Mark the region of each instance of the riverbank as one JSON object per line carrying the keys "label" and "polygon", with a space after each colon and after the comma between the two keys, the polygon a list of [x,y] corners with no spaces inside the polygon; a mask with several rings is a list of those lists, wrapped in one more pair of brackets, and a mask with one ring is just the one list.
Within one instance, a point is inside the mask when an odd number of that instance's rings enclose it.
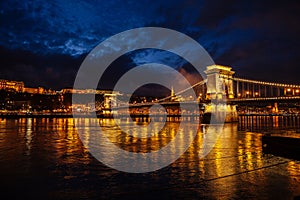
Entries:
{"label": "riverbank", "polygon": [[[38,113],[36,114],[32,113],[26,114],[28,113],[0,113],[0,118],[73,118],[73,114],[71,113]],[[299,116],[300,118],[300,114],[296,113],[283,113],[285,114],[279,113],[239,113],[238,116]],[[199,115],[195,114],[183,114],[181,115],[174,114],[170,115],[167,115],[167,117],[199,117]],[[78,117],[87,118],[93,118],[96,116],[95,115],[88,113],[77,113],[76,115],[77,119]],[[98,119],[99,118],[112,118],[113,116],[108,114],[97,114]],[[129,116],[134,117],[149,117],[149,115],[145,114],[132,114]],[[116,117],[117,118],[121,118],[125,116],[125,115],[118,114],[114,116]],[[163,115],[154,115],[159,117],[163,117]]]}
{"label": "riverbank", "polygon": [[[7,119],[16,118],[73,118],[74,116],[73,114],[69,113],[49,113],[45,114],[0,114],[0,118],[9,118]],[[121,115],[101,114],[96,114],[97,118],[114,118],[112,117],[119,118],[123,118],[129,116],[127,115]],[[78,118],[94,118],[95,116],[94,114],[84,113],[77,113],[75,117]],[[173,114],[171,115],[167,115],[167,117],[178,117],[176,118],[183,117],[199,117],[199,115],[191,114],[185,114],[181,115]],[[129,115],[133,118],[149,118],[149,115],[145,114],[132,114],[134,115]],[[164,115],[154,115],[154,117],[164,117]]]}

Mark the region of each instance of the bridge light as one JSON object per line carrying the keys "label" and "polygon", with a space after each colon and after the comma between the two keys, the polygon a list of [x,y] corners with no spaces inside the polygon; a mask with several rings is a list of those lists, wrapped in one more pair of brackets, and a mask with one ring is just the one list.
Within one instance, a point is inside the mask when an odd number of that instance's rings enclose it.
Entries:
{"label": "bridge light", "polygon": [[286,90],[289,92],[292,90],[289,88]]}
{"label": "bridge light", "polygon": [[242,96],[241,95],[241,93],[238,93],[238,97]]}
{"label": "bridge light", "polygon": [[249,95],[249,91],[246,91],[246,94]]}
{"label": "bridge light", "polygon": [[255,95],[258,96],[260,94],[257,92],[255,92]]}
{"label": "bridge light", "polygon": [[294,92],[299,93],[299,89],[298,89]]}

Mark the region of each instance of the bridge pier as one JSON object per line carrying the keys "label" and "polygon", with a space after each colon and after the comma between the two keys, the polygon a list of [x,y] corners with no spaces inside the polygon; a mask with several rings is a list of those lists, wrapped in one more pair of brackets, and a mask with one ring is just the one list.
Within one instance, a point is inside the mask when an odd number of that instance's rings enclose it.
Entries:
{"label": "bridge pier", "polygon": [[225,121],[226,123],[233,122],[238,122],[238,117],[237,108],[236,110],[237,106],[238,105],[235,105],[227,104],[226,114]]}
{"label": "bridge pier", "polygon": [[203,123],[231,123],[236,122],[238,121],[238,117],[237,108],[236,110],[237,105],[234,105],[223,103],[214,104],[216,103],[209,103],[211,104],[207,104],[205,107],[203,118]]}
{"label": "bridge pier", "polygon": [[212,123],[217,122],[215,123],[232,122],[238,122],[238,115],[236,105],[228,104],[226,101],[226,99],[234,98],[233,87],[232,77],[235,72],[231,71],[231,67],[216,65],[207,66],[207,70],[205,72],[207,76],[207,92],[206,99],[211,101],[211,103],[205,106],[204,119],[204,124],[208,117]]}

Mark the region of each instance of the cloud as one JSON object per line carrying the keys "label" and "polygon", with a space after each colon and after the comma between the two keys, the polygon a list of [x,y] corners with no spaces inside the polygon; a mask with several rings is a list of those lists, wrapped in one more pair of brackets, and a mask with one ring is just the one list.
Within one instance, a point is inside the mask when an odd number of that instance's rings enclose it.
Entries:
{"label": "cloud", "polygon": [[133,62],[137,65],[140,65],[150,63],[158,63],[163,64],[177,68],[182,67],[186,62],[184,59],[167,51],[158,50],[152,49],[145,49],[147,50],[138,51],[134,53],[133,53],[129,56],[131,57]]}
{"label": "cloud", "polygon": [[160,21],[159,17],[152,18],[152,14],[157,7],[150,3],[147,9],[142,9],[149,1],[139,2],[126,2],[117,0],[104,2],[94,1],[86,1],[86,2],[66,0],[67,1],[49,1],[47,2],[39,0],[32,3],[29,1],[12,1],[2,1],[1,8],[0,17],[7,20],[1,22],[0,33],[2,36],[1,46],[13,49],[23,49],[45,54],[58,53],[68,54],[72,56],[79,56],[88,52],[99,43],[109,36],[128,29],[143,26],[147,23]]}
{"label": "cloud", "polygon": [[[199,1],[153,1],[148,0],[132,1],[113,0],[102,2],[94,0],[82,1],[75,1],[71,0],[61,1],[57,0],[49,1],[36,0],[32,1],[5,0],[0,2],[0,42],[1,52],[5,52],[1,59],[1,76],[16,79],[24,78],[31,81],[34,86],[33,80],[41,81],[45,86],[54,87],[71,86],[75,75],[85,55],[101,42],[112,35],[129,29],[146,26],[155,26],[173,29],[184,33],[198,41],[210,54],[217,63],[232,66],[240,74],[251,78],[268,79],[267,73],[271,71],[275,73],[271,78],[275,80],[282,80],[282,68],[288,69],[285,73],[285,78],[295,83],[299,83],[298,72],[298,61],[300,54],[298,50],[300,29],[298,25],[300,18],[299,10],[300,6],[299,1],[241,1],[233,0],[225,1],[221,0],[211,1],[207,0]],[[135,65],[154,61],[175,67],[187,66],[183,59],[162,51],[146,50],[129,54],[126,62],[119,63],[121,67],[126,69]],[[25,66],[30,66],[35,69],[34,76],[28,74],[21,77],[18,70],[24,70]],[[52,68],[53,74],[47,75],[46,68]],[[39,76],[44,76],[43,80],[39,80]]]}

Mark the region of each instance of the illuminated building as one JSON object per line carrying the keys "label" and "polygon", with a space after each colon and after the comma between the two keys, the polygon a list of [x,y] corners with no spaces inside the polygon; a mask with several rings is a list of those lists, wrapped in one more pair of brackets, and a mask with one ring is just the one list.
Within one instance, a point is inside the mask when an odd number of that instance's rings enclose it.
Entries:
{"label": "illuminated building", "polygon": [[25,87],[23,91],[27,93],[34,94],[45,94],[46,92],[46,91],[43,87],[33,88]]}
{"label": "illuminated building", "polygon": [[11,81],[0,79],[0,90],[13,90],[19,92],[23,92],[24,88],[24,82],[18,81]]}
{"label": "illuminated building", "polygon": [[78,89],[67,88],[63,89],[59,92],[63,94],[69,93],[72,94],[103,94],[110,93],[112,92],[107,90],[103,90],[87,89]]}

